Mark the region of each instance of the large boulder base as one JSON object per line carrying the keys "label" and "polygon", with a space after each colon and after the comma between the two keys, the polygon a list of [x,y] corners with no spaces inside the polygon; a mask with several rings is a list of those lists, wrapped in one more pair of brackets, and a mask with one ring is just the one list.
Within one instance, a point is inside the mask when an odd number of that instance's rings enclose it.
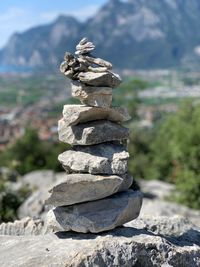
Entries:
{"label": "large boulder base", "polygon": [[59,140],[65,143],[67,143],[71,145],[93,145],[105,142],[112,141],[116,141],[121,140],[128,139],[129,135],[129,129],[122,126],[121,125],[104,120],[97,121],[85,123],[73,126],[69,126],[66,124],[64,119],[60,119],[58,123],[58,128]]}
{"label": "large boulder base", "polygon": [[142,202],[142,194],[138,191],[129,190],[125,192],[119,193],[114,195],[100,200],[78,204],[70,206],[57,207],[49,212],[47,215],[46,230],[48,232],[52,230],[53,232],[62,231],[73,231],[83,233],[89,233],[87,232],[97,233],[113,229],[118,226],[130,221],[138,217],[141,208]]}
{"label": "large boulder base", "polygon": [[185,267],[200,267],[200,231],[183,218],[176,217],[161,217],[154,219],[150,217],[143,219],[137,219],[127,224],[127,226],[118,228],[100,235],[92,234],[81,234],[69,232],[60,232],[56,234],[51,234],[36,236],[0,236],[0,266],[3,267],[28,267],[42,266],[47,267],[51,266],[66,267],[99,266],[106,267],[128,266],[139,267],[158,267],[162,266]]}
{"label": "large boulder base", "polygon": [[115,122],[124,122],[130,120],[130,117],[126,108],[120,107],[105,108],[97,107],[90,107],[82,105],[64,105],[63,112],[63,117],[67,125],[71,126],[74,125],[91,121],[100,120],[109,120]]}
{"label": "large boulder base", "polygon": [[91,146],[75,146],[73,150],[69,150],[59,155],[58,159],[68,173],[78,172],[96,174],[106,174],[110,175],[113,174],[122,175],[126,173],[127,169],[129,154],[126,150],[125,146],[120,144],[114,143],[109,142]]}
{"label": "large boulder base", "polygon": [[49,204],[55,206],[65,206],[84,202],[97,200],[102,199],[111,195],[118,192],[126,190],[130,187],[133,181],[132,177],[128,175],[123,178],[115,175],[111,176],[100,176],[88,174],[71,174],[66,176],[66,178],[61,182],[60,182],[51,189],[49,198],[46,200],[46,204]]}

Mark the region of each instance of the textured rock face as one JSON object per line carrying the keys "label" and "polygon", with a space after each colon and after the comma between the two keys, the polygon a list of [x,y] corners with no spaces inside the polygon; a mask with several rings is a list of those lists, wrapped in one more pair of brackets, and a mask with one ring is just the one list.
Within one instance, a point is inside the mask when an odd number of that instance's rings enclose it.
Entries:
{"label": "textured rock face", "polygon": [[110,108],[112,101],[112,88],[106,87],[99,87],[87,86],[79,82],[74,81],[72,84],[72,96],[79,99],[83,105],[84,104],[89,106]]}
{"label": "textured rock face", "polygon": [[124,122],[130,120],[130,117],[126,108],[120,107],[105,108],[99,107],[90,107],[82,105],[65,105],[63,109],[63,117],[67,125],[71,126],[74,125],[91,121],[100,120],[107,120],[115,122]]}
{"label": "textured rock face", "polygon": [[183,216],[189,220],[194,224],[200,227],[200,211],[198,210],[191,209],[182,205],[177,203],[167,202],[166,200],[171,194],[175,190],[175,186],[171,184],[161,181],[154,180],[148,181],[142,180],[139,184],[141,189],[144,194],[143,206],[141,212],[141,216],[149,216],[153,214],[154,214],[155,217],[162,216],[172,217],[175,213],[176,214],[180,216]]}
{"label": "textured rock face", "polygon": [[109,87],[113,88],[117,86],[121,83],[121,79],[118,75],[111,72],[96,73],[92,72],[82,72],[80,73],[79,73],[78,77],[80,80],[82,82],[88,85],[95,86],[102,86]]}
{"label": "textured rock face", "polygon": [[75,172],[79,172],[95,174],[116,174],[121,175],[127,173],[127,161],[129,157],[129,153],[128,153],[123,145],[114,143],[104,143],[99,145],[87,146],[76,146],[73,150],[69,150],[59,155],[58,159],[61,163],[66,171],[69,173]]}
{"label": "textured rock face", "polygon": [[126,190],[131,186],[133,179],[131,176],[120,177],[118,176],[98,176],[87,174],[73,174],[65,176],[67,177],[61,182],[54,186],[50,192],[50,196],[45,203],[55,206],[66,206],[78,203],[97,200],[107,197],[117,192],[121,191]]}
{"label": "textured rock face", "polygon": [[21,220],[17,220],[14,222],[2,223],[0,226],[0,235],[20,236],[27,235],[39,235],[42,231],[44,223],[43,220],[40,219],[34,220],[28,217],[26,217]]}
{"label": "textured rock face", "polygon": [[168,217],[153,219],[150,217],[143,219],[137,219],[127,224],[127,226],[118,228],[100,235],[92,234],[81,234],[69,232],[36,236],[0,236],[0,267],[14,267],[18,266],[22,267],[49,266],[69,267],[96,266],[102,266],[111,267],[115,266],[156,267],[164,266],[183,267],[196,267],[200,266],[200,234],[199,229],[195,228],[186,221],[178,217]]}
{"label": "textured rock face", "polygon": [[55,232],[55,224],[59,224],[57,231],[70,231],[72,230],[78,232],[85,233],[89,232],[96,233],[105,231],[113,229],[116,227],[134,219],[138,217],[141,208],[142,202],[142,194],[138,191],[128,190],[128,191],[116,194],[107,198],[95,201],[73,205],[71,206],[56,207],[55,209],[50,211],[47,215],[47,232],[51,231],[51,227]]}
{"label": "textured rock face", "polygon": [[59,140],[63,142],[67,143],[71,145],[92,145],[106,142],[111,141],[128,139],[129,135],[129,129],[126,128],[118,124],[113,123],[108,121],[100,121],[90,122],[73,126],[67,126],[67,125],[63,119],[59,121],[58,126]]}

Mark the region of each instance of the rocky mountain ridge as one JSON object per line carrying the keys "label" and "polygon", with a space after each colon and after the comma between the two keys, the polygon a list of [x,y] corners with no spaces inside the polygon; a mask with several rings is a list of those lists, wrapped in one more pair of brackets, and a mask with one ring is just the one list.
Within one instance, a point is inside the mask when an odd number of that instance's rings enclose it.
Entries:
{"label": "rocky mountain ridge", "polygon": [[199,15],[200,7],[200,2],[197,0],[185,1],[187,0],[131,0],[127,1],[113,0],[109,0],[93,17],[82,23],[75,18],[63,15],[57,18],[52,24],[36,27],[22,33],[17,33],[12,36],[5,47],[0,52],[0,64],[5,65],[23,66],[37,68],[54,69],[60,63],[64,51],[74,52],[73,48],[77,42],[81,37],[86,36],[96,43],[98,55],[112,61],[117,68],[137,69],[160,68],[167,68],[181,66],[190,66],[199,61],[199,56],[200,37],[198,33],[200,26],[200,19]]}

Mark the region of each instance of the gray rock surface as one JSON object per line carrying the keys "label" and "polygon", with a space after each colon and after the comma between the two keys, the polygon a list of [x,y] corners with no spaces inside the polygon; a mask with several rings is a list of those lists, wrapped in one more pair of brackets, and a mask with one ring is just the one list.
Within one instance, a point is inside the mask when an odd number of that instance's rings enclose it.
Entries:
{"label": "gray rock surface", "polygon": [[81,234],[69,232],[36,236],[0,236],[0,267],[34,267],[38,266],[48,267],[52,266],[65,267],[100,266],[111,267],[117,266],[154,267],[166,266],[181,267],[200,267],[200,234],[199,229],[195,229],[191,224],[179,217],[169,217],[153,219],[153,217],[143,219],[137,219],[127,225],[99,235],[93,234]]}
{"label": "gray rock surface", "polygon": [[140,215],[137,219],[127,223],[123,226],[128,227],[133,227],[137,229],[147,229],[147,230],[152,232],[157,235],[162,235],[168,237],[179,237],[180,241],[184,236],[184,239],[190,240],[200,246],[200,228],[194,225],[187,219],[181,216],[154,216],[150,215],[146,216],[142,216]]}
{"label": "gray rock surface", "polygon": [[100,65],[98,66],[109,68],[107,69],[111,69],[112,68],[112,64],[111,63],[100,58],[97,58],[86,55],[85,55],[81,57],[89,63],[92,64]]}
{"label": "gray rock surface", "polygon": [[42,231],[43,226],[44,224],[43,220],[40,219],[34,220],[31,218],[27,217],[20,220],[16,220],[16,221],[12,223],[13,222],[4,223],[0,224],[0,235],[11,235],[15,236],[32,235],[39,235]]}
{"label": "gray rock surface", "polygon": [[51,170],[40,170],[38,171],[34,171],[30,172],[22,177],[21,179],[21,183],[22,181],[23,185],[26,185],[34,189],[44,188],[50,185],[55,182],[56,182],[57,178],[57,174]]}
{"label": "gray rock surface", "polygon": [[96,174],[115,174],[122,175],[126,173],[127,169],[129,154],[124,146],[120,144],[107,142],[109,143],[103,143],[98,145],[88,146],[75,146],[73,150],[69,150],[59,155],[58,159],[68,173],[78,172]]}
{"label": "gray rock surface", "polygon": [[74,53],[78,55],[87,54],[94,50],[95,49],[95,45],[91,42],[89,42],[87,38],[83,38],[76,47],[76,50],[78,50]]}
{"label": "gray rock surface", "polygon": [[83,105],[84,104],[90,106],[103,107],[107,107],[108,109],[111,105],[112,101],[112,88],[108,87],[99,87],[87,86],[79,82],[75,81],[72,84],[71,91],[72,89],[72,96],[79,99]]}
{"label": "gray rock surface", "polygon": [[143,193],[152,198],[164,199],[170,195],[175,190],[175,186],[176,185],[165,182],[157,180],[139,180],[139,184],[142,189]]}
{"label": "gray rock surface", "polygon": [[32,172],[26,175],[21,178],[21,182],[22,186],[23,186],[25,182],[29,185],[34,189],[33,193],[25,200],[19,208],[18,211],[18,216],[19,218],[23,218],[29,216],[33,218],[39,218],[44,217],[45,214],[48,210],[46,206],[45,205],[45,201],[48,196],[49,196],[48,192],[52,187],[55,182],[62,180],[65,175],[67,174],[63,173],[57,173],[57,174],[52,171],[43,171],[45,170],[41,171]]}
{"label": "gray rock surface", "polygon": [[109,176],[108,175],[104,176],[87,174],[78,174],[74,174],[66,175],[66,177],[52,188],[49,192],[50,194],[47,200],[46,199],[46,203],[55,206],[68,206],[74,204],[102,199],[109,196],[121,191],[126,190],[130,187],[133,181],[132,177],[128,175],[124,176],[123,178],[115,175]]}
{"label": "gray rock surface", "polygon": [[126,108],[120,107],[105,108],[99,107],[90,107],[83,105],[64,105],[63,112],[63,117],[67,125],[71,126],[74,125],[91,121],[100,120],[109,120],[115,122],[124,122],[130,120],[131,118]]}
{"label": "gray rock surface", "polygon": [[142,217],[147,216],[151,216],[153,213],[155,217],[161,216],[165,216],[170,217],[174,215],[178,215],[184,217],[194,224],[200,227],[200,211],[198,210],[194,210],[180,204],[167,201],[167,198],[174,192],[175,188],[176,187],[172,184],[167,183],[162,181],[153,180],[147,181],[148,180],[143,180],[139,182],[141,189],[144,194],[143,205],[141,211],[141,215]]}
{"label": "gray rock surface", "polygon": [[78,79],[82,82],[88,85],[95,86],[100,86],[111,87],[113,88],[117,86],[121,83],[121,79],[119,75],[111,72],[96,73],[92,72],[80,72],[78,75]]}
{"label": "gray rock surface", "polygon": [[73,231],[83,233],[91,232],[93,233],[97,233],[113,229],[118,226],[130,221],[138,217],[141,208],[142,202],[142,194],[138,191],[128,190],[128,191],[116,194],[112,196],[99,200],[68,206],[58,207],[48,212],[47,216],[46,229],[47,232],[51,231],[56,231],[56,226],[59,224],[57,231]]}
{"label": "gray rock surface", "polygon": [[65,143],[67,143],[71,145],[92,145],[110,141],[116,141],[121,140],[128,139],[129,135],[129,129],[122,126],[118,124],[110,122],[111,121],[102,120],[91,122],[81,124],[73,126],[68,126],[64,120],[65,119],[61,119],[58,123],[58,128],[59,140]]}
{"label": "gray rock surface", "polygon": [[143,206],[141,210],[141,216],[149,216],[153,214],[154,214],[155,217],[160,216],[168,216],[168,217],[172,216],[176,214],[177,215],[182,216],[188,219],[194,224],[200,227],[200,211],[191,209],[180,204],[164,201],[166,200],[144,198],[143,202]]}

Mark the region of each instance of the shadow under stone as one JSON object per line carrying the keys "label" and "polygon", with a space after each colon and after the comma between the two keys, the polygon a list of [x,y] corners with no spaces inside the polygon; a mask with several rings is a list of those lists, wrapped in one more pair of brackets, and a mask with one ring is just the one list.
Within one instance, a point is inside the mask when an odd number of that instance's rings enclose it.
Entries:
{"label": "shadow under stone", "polygon": [[109,231],[107,231],[95,234],[93,233],[86,233],[66,232],[58,232],[54,234],[60,239],[64,239],[85,240],[93,240],[99,237],[100,236],[105,237],[103,236],[121,237],[125,237],[129,238],[140,235],[159,237],[163,238],[172,244],[172,245],[181,247],[186,246],[191,246],[195,245],[200,246],[200,232],[196,230],[192,229],[190,229],[185,232],[179,236],[172,235],[168,235],[156,234],[152,232],[147,229],[139,229],[131,227],[124,227],[122,226]]}

